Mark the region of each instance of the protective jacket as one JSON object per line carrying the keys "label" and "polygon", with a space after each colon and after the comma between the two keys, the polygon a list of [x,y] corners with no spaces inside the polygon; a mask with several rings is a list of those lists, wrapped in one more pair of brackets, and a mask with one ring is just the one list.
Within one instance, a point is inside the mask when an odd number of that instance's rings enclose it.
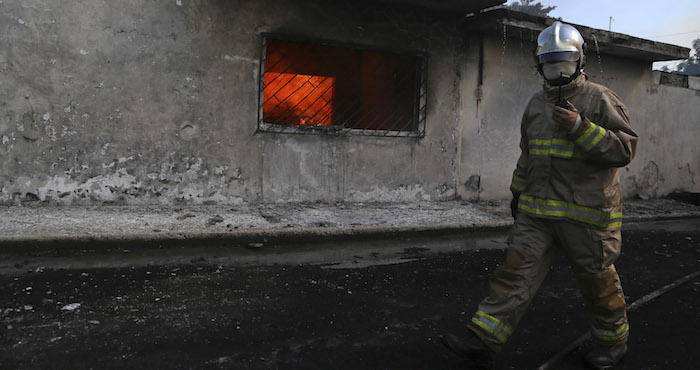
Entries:
{"label": "protective jacket", "polygon": [[[632,160],[636,150],[637,134],[631,129],[628,111],[617,94],[603,86],[590,82],[585,74],[581,74],[577,79],[562,87],[546,87],[531,98],[523,115],[521,126],[521,154],[512,178],[511,191],[519,197],[518,210],[540,218],[561,218],[583,223],[605,229],[621,228],[622,212],[622,196],[617,168],[625,166]],[[582,115],[582,123],[576,131],[570,134],[556,124],[552,117],[552,111],[559,97],[570,101]]]}

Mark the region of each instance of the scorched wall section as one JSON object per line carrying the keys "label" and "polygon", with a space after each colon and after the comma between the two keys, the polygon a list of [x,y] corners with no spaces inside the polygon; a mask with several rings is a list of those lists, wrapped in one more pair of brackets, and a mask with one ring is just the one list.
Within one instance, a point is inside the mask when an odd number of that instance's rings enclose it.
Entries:
{"label": "scorched wall section", "polygon": [[[42,0],[0,2],[0,71],[4,79],[0,92],[0,166],[0,204],[38,203],[58,204],[211,203],[233,204],[246,201],[396,201],[453,199],[456,194],[457,142],[461,46],[455,30],[458,19],[447,16],[434,17],[394,5],[368,6],[353,2],[304,1],[179,1],[157,2],[123,1],[59,2]],[[391,49],[397,48],[426,53],[429,57],[426,137],[422,138],[382,138],[256,133],[260,37],[265,31]]]}

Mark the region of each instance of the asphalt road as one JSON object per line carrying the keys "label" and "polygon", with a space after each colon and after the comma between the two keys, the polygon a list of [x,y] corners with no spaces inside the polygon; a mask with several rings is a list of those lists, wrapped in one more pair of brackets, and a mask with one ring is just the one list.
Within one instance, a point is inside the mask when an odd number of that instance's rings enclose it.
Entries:
{"label": "asphalt road", "polygon": [[[283,259],[267,264],[212,263],[209,259],[194,259],[187,263],[122,266],[115,264],[81,266],[77,264],[52,269],[51,259],[42,260],[42,267],[27,260],[0,274],[0,309],[3,315],[0,330],[0,369],[62,368],[200,368],[295,369],[454,369],[469,367],[442,347],[438,339],[442,333],[462,329],[486,290],[488,277],[505,254],[500,249],[433,248],[422,241],[405,240],[403,247],[386,256],[380,250],[340,263],[285,263]],[[630,314],[631,332],[629,353],[620,369],[696,369],[700,360],[697,341],[700,324],[700,279],[695,279],[661,296]],[[497,364],[498,369],[532,369],[538,367],[587,330],[585,312],[570,269],[562,258],[553,268]],[[625,226],[623,234],[623,254],[617,265],[629,303],[700,268],[700,219]],[[581,350],[568,355],[559,367],[563,369],[581,369]],[[373,256],[382,256],[371,263],[365,263]]]}

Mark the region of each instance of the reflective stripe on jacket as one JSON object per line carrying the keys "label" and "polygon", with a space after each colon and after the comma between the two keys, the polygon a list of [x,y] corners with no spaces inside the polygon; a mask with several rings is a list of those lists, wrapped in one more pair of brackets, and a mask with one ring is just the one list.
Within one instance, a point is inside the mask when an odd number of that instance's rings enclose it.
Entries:
{"label": "reflective stripe on jacket", "polygon": [[637,134],[631,129],[628,111],[617,94],[605,87],[588,81],[586,75],[582,73],[576,80],[561,88],[561,97],[570,101],[584,118],[576,132],[570,135],[552,120],[552,111],[560,93],[558,87],[548,87],[533,96],[524,112],[521,124],[521,154],[512,178],[511,191],[515,194],[521,194],[518,209],[538,217],[567,219],[606,229],[620,227],[622,215],[622,198],[617,168],[625,166],[633,159],[636,148]]}

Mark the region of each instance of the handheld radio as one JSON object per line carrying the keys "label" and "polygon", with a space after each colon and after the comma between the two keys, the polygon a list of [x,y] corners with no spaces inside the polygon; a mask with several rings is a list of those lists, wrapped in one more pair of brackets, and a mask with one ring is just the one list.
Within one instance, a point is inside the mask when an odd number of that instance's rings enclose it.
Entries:
{"label": "handheld radio", "polygon": [[[555,105],[571,111],[575,111],[574,110],[568,101],[561,98],[561,94],[562,84],[560,84],[558,88],[558,99]],[[559,81],[562,81],[563,75],[563,73],[560,73]]]}

